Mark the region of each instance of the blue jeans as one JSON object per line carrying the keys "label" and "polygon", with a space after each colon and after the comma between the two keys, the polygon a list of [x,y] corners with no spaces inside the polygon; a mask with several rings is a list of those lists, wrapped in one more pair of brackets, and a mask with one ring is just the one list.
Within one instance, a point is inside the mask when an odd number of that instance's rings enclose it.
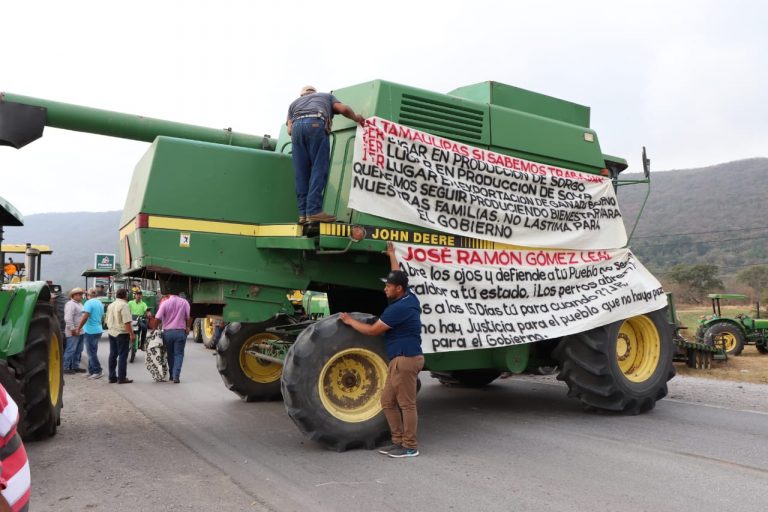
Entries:
{"label": "blue jeans", "polygon": [[300,216],[308,216],[322,212],[323,196],[328,177],[330,161],[329,157],[330,149],[328,136],[325,130],[325,121],[321,118],[306,118],[295,121],[292,125],[292,161],[295,174],[295,188]]}
{"label": "blue jeans", "polygon": [[122,380],[126,378],[127,370],[127,360],[130,344],[129,334],[126,333],[115,336],[109,335],[110,350],[108,364],[110,381],[114,381],[115,379]]}
{"label": "blue jeans", "polygon": [[64,356],[64,361],[63,366],[64,370],[71,370],[77,368],[79,368],[80,360],[84,345],[84,340],[85,334],[67,337],[66,342],[66,346]]}
{"label": "blue jeans", "polygon": [[89,360],[88,361],[88,374],[97,374],[102,372],[102,368],[99,361],[97,353],[99,341],[101,337],[101,333],[97,334],[86,334],[84,335],[87,352]]}
{"label": "blue jeans", "polygon": [[163,341],[166,349],[170,376],[173,379],[179,379],[184,356],[184,352],[187,336],[186,330],[181,329],[172,329],[163,331]]}

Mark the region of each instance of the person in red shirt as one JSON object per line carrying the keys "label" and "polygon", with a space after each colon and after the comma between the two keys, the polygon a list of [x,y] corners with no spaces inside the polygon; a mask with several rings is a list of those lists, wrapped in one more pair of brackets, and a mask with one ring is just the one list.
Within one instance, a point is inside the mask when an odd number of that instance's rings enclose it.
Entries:
{"label": "person in red shirt", "polygon": [[28,511],[31,488],[31,478],[28,459],[25,448],[17,429],[19,418],[18,406],[1,384],[0,386],[0,512],[15,512]]}

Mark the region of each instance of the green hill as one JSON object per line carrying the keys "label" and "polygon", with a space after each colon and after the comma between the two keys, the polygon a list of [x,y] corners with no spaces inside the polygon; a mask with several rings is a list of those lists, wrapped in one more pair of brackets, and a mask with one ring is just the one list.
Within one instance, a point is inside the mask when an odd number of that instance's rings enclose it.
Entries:
{"label": "green hill", "polygon": [[62,285],[64,290],[84,285],[84,279],[80,275],[84,269],[94,267],[94,253],[117,253],[117,237],[121,211],[92,213],[81,212],[71,213],[50,213],[25,216],[25,226],[5,228],[4,243],[28,243],[49,245],[54,252],[51,256],[43,256],[41,272],[42,278]]}
{"label": "green hill", "polygon": [[[768,263],[768,158],[757,158],[716,165],[704,168],[657,172],[652,172],[651,194],[632,241],[633,250],[653,273],[662,277],[667,270],[676,264],[708,263],[720,266],[721,274],[732,275],[751,264]],[[93,265],[94,252],[117,252],[117,235],[120,211],[95,213],[55,213],[30,215],[25,218],[26,227],[5,229],[6,243],[37,243],[51,246],[55,254],[44,259],[42,271],[45,278],[61,284],[66,289],[83,284],[82,270]],[[646,189],[644,185],[620,187],[619,198],[627,229],[631,230]],[[623,178],[638,178],[638,175],[626,174]]]}
{"label": "green hill", "polygon": [[[768,235],[768,158],[755,158],[716,165],[704,168],[651,173],[651,194],[631,243],[632,249],[649,269],[659,276],[677,264],[695,264],[702,263],[719,265],[721,275],[732,275],[749,265],[768,263],[767,245]],[[628,231],[632,228],[645,192],[645,185],[619,187],[619,199]],[[638,175],[628,174],[622,178],[638,178]]]}

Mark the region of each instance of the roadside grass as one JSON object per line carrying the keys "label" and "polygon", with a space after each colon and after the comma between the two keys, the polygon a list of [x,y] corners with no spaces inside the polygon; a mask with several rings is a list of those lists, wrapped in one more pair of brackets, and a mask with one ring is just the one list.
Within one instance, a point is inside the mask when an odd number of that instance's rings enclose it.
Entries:
{"label": "roadside grass", "polygon": [[[689,368],[683,363],[675,363],[678,374],[690,376],[723,380],[768,384],[768,355],[760,354],[753,345],[747,345],[740,356],[732,356],[725,360],[714,360],[710,370],[698,370]],[[677,313],[680,324],[688,328],[680,333],[689,340],[694,340],[700,317],[712,314],[712,309],[710,305],[702,306],[678,306]],[[754,315],[754,311],[748,306],[721,306],[722,317],[734,317],[740,313]]]}

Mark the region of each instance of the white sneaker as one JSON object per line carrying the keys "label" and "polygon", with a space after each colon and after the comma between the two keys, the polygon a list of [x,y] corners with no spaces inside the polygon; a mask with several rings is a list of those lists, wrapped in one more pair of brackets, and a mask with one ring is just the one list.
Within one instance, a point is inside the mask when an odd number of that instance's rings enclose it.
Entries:
{"label": "white sneaker", "polygon": [[89,379],[98,379],[102,377],[103,376],[103,372],[101,372],[94,374],[90,375]]}

